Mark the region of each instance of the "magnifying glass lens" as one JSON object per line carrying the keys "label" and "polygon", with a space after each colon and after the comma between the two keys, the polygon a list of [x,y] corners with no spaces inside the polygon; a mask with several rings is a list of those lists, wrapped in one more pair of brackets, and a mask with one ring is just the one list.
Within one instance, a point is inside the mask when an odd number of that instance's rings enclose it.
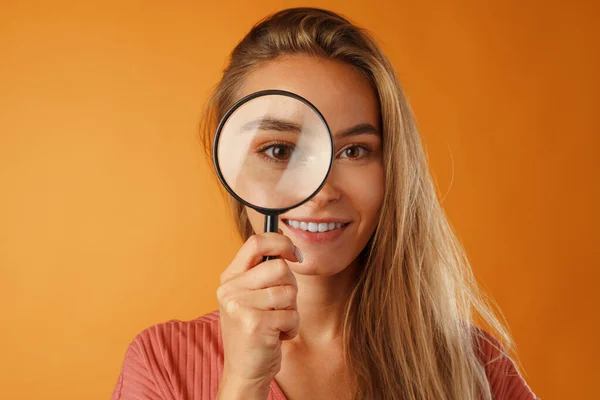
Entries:
{"label": "magnifying glass lens", "polygon": [[333,149],[331,135],[325,121],[315,108],[295,97],[283,94],[268,94],[251,98],[233,110],[221,124],[216,144],[216,160],[222,179],[228,190],[251,206],[257,208],[274,210],[290,208],[303,202],[318,190],[326,178],[331,165]]}

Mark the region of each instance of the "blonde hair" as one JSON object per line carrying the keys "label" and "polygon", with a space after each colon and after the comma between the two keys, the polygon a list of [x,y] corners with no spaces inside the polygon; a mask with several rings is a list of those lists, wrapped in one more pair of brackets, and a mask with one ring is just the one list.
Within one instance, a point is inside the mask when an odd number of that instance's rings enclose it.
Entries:
{"label": "blonde hair", "polygon": [[[447,399],[464,400],[493,398],[479,352],[479,338],[502,348],[500,343],[473,323],[476,317],[504,341],[504,346],[510,350],[512,342],[507,330],[492,310],[493,300],[480,291],[466,256],[441,207],[411,110],[391,64],[369,34],[336,13],[316,8],[294,8],[278,12],[256,24],[234,49],[223,76],[209,100],[202,128],[205,150],[212,157],[212,142],[217,122],[238,98],[237,92],[246,75],[266,61],[270,61],[284,55],[302,54],[345,62],[367,77],[375,88],[379,99],[383,132],[385,192],[377,228],[361,255],[363,267],[349,298],[344,321],[344,354],[355,384],[355,399]],[[231,198],[231,205],[242,239],[246,240],[253,232],[243,205]]]}

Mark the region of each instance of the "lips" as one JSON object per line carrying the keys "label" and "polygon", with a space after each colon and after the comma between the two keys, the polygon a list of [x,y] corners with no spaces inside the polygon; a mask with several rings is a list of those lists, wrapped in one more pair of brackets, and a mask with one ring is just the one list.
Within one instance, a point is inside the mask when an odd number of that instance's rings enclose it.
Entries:
{"label": "lips", "polygon": [[344,222],[337,220],[326,220],[316,221],[304,220],[282,219],[282,221],[289,230],[298,238],[309,243],[321,243],[330,242],[341,236],[351,222]]}

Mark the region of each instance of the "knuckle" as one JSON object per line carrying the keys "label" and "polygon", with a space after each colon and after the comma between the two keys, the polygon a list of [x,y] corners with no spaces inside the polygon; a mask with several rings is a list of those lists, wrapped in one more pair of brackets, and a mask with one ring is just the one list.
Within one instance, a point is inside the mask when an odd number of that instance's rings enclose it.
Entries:
{"label": "knuckle", "polygon": [[290,287],[286,285],[287,286],[282,286],[280,287],[281,293],[281,298],[280,303],[281,307],[285,309],[291,307],[294,301],[294,297],[291,292]]}
{"label": "knuckle", "polygon": [[300,315],[298,311],[296,310],[292,310],[290,317],[292,318],[293,324],[297,326],[299,323],[300,319]]}
{"label": "knuckle", "polygon": [[268,287],[266,290],[266,291],[268,298],[269,304],[274,305],[276,304],[277,300],[278,297],[276,292],[277,288],[278,287]]}
{"label": "knuckle", "polygon": [[276,279],[277,277],[280,281],[282,280],[287,276],[289,267],[288,266],[286,262],[282,259],[277,259],[277,262],[274,268],[274,272]]}
{"label": "knuckle", "polygon": [[261,243],[261,239],[259,235],[254,234],[248,239],[248,243],[250,246],[254,251],[258,251],[260,248]]}
{"label": "knuckle", "polygon": [[289,301],[291,303],[295,302],[297,295],[297,287],[291,285],[287,285],[285,286],[286,292],[286,297]]}
{"label": "knuckle", "polygon": [[295,294],[295,290],[290,286],[287,285],[283,286],[275,286],[267,288],[267,292],[269,299],[268,301],[271,309],[285,309],[290,307],[294,305],[296,297]]}
{"label": "knuckle", "polygon": [[227,288],[223,284],[217,288],[216,294],[219,301],[222,302],[226,299],[227,293]]}
{"label": "knuckle", "polygon": [[266,335],[266,336],[263,340],[263,345],[268,349],[274,350],[278,349],[280,345],[280,341],[278,337],[270,335]]}
{"label": "knuckle", "polygon": [[242,329],[246,334],[251,335],[255,335],[259,331],[260,323],[260,317],[255,313],[249,312],[244,314],[244,316],[242,319]]}
{"label": "knuckle", "polygon": [[221,285],[217,290],[217,296],[219,304],[224,311],[230,316],[234,316],[237,315],[242,305],[241,301],[238,299],[236,299],[234,294],[231,290],[228,285]]}
{"label": "knuckle", "polygon": [[225,304],[227,313],[231,316],[233,316],[237,315],[241,307],[241,305],[240,301],[235,299],[231,299]]}

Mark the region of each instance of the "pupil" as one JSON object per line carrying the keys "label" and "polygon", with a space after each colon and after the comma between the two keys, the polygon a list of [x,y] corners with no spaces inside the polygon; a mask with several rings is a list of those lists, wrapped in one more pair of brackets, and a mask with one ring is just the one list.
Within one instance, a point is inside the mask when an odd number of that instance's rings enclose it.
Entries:
{"label": "pupil", "polygon": [[349,158],[353,158],[357,156],[356,151],[357,153],[357,149],[355,148],[350,148],[346,149],[346,154]]}
{"label": "pupil", "polygon": [[273,150],[273,155],[277,158],[281,160],[283,160],[287,159],[289,155],[288,153],[288,149],[284,147],[275,147]]}

